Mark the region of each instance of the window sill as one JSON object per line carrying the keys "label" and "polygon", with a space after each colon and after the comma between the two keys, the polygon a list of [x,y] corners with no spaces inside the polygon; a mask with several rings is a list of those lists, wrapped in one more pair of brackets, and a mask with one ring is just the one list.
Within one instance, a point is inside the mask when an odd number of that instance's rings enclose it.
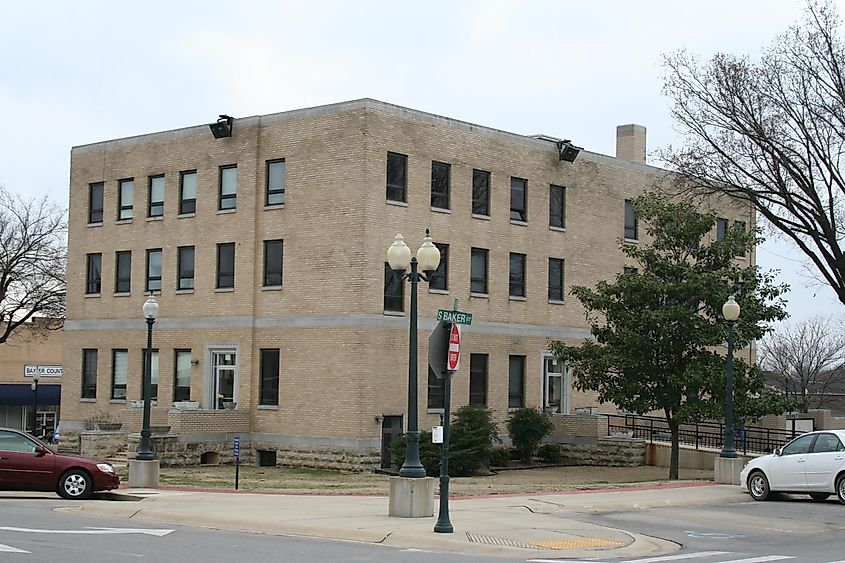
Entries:
{"label": "window sill", "polygon": [[515,412],[520,410],[525,407],[508,407],[508,412]]}
{"label": "window sill", "polygon": [[470,298],[490,299],[489,298],[489,294],[487,293],[477,293],[471,292],[470,294]]}
{"label": "window sill", "polygon": [[623,242],[629,244],[637,244],[639,243],[639,239],[623,238]]}
{"label": "window sill", "polygon": [[92,228],[97,227],[101,227],[103,226],[103,222],[101,220],[100,222],[90,223],[87,224],[87,227]]}
{"label": "window sill", "polygon": [[527,221],[516,220],[514,219],[510,219],[510,224],[518,226],[522,226],[527,227],[528,225]]}
{"label": "window sill", "polygon": [[435,289],[429,288],[429,293],[432,294],[448,295],[449,294],[449,290]]}
{"label": "window sill", "polygon": [[148,222],[163,221],[164,217],[162,216],[150,216],[152,217],[147,217],[145,220]]}
{"label": "window sill", "polygon": [[474,219],[489,221],[492,219],[489,215],[475,214],[474,213],[470,216]]}
{"label": "window sill", "polygon": [[96,398],[80,398],[80,402],[83,403],[96,403]]}
{"label": "window sill", "polygon": [[86,299],[91,298],[99,298],[101,297],[101,293],[88,293],[90,294],[85,294],[85,297]]}
{"label": "window sill", "polygon": [[196,213],[194,212],[192,213],[187,213],[179,214],[177,215],[177,219],[188,218],[192,218],[196,216]]}
{"label": "window sill", "polygon": [[559,227],[550,225],[549,228],[549,230],[553,231],[562,232],[566,232],[566,228],[564,227]]}
{"label": "window sill", "polygon": [[133,223],[133,219],[129,218],[131,219],[121,219],[117,220],[115,224],[118,225],[131,224]]}
{"label": "window sill", "polygon": [[175,295],[180,295],[193,294],[195,289],[191,288],[189,289],[179,289],[175,290]]}
{"label": "window sill", "polygon": [[433,212],[446,214],[450,214],[453,212],[449,209],[445,208],[434,207],[429,208]]}
{"label": "window sill", "polygon": [[261,291],[281,291],[283,287],[282,285],[276,285],[272,286],[262,286]]}
{"label": "window sill", "polygon": [[113,297],[119,298],[124,297],[129,297],[131,296],[131,292],[117,292],[113,294]]}
{"label": "window sill", "polygon": [[126,399],[117,399],[113,398],[109,400],[110,405],[111,404],[124,404],[126,403]]}
{"label": "window sill", "polygon": [[232,288],[217,288],[213,291],[216,293],[227,293],[234,292],[234,287],[230,287]]}
{"label": "window sill", "polygon": [[407,208],[409,203],[400,201],[392,200],[386,200],[386,204],[400,207],[404,207]]}
{"label": "window sill", "polygon": [[566,303],[562,300],[555,300],[549,299],[548,302],[549,304],[558,305],[563,305]]}
{"label": "window sill", "polygon": [[383,310],[383,315],[388,316],[401,317],[405,317],[405,313],[402,311],[391,311],[385,310],[384,312]]}
{"label": "window sill", "polygon": [[523,296],[517,296],[509,295],[509,301],[512,301],[523,302],[527,301],[527,297]]}
{"label": "window sill", "polygon": [[442,414],[445,412],[445,408],[427,408],[427,414]]}
{"label": "window sill", "polygon": [[279,409],[278,405],[258,405],[256,410],[274,411],[278,411]]}
{"label": "window sill", "polygon": [[280,209],[284,209],[285,205],[286,204],[273,204],[271,205],[265,205],[264,208],[265,211],[269,210]]}
{"label": "window sill", "polygon": [[233,209],[221,209],[217,210],[216,214],[219,215],[232,214],[236,212],[236,208],[231,208]]}

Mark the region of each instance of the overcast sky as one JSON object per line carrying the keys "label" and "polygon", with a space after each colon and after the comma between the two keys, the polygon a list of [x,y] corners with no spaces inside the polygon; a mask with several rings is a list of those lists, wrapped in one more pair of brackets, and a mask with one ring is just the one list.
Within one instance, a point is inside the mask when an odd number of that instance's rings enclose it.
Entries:
{"label": "overcast sky", "polygon": [[[660,55],[683,47],[707,57],[718,51],[755,56],[801,15],[803,3],[797,0],[716,0],[697,2],[655,0],[533,1],[297,1],[188,1],[100,2],[43,0],[39,2],[3,2],[0,39],[0,184],[17,193],[51,196],[64,207],[67,203],[70,148],[75,145],[212,122],[221,113],[244,117],[367,97],[521,134],[546,134],[571,140],[589,151],[614,155],[616,125],[635,122],[648,127],[648,151],[677,142],[661,87]],[[771,240],[758,250],[758,263],[765,269],[780,268],[780,280],[791,285],[788,309],[794,319],[845,311],[829,288],[812,282],[802,266],[804,260],[788,246]]]}

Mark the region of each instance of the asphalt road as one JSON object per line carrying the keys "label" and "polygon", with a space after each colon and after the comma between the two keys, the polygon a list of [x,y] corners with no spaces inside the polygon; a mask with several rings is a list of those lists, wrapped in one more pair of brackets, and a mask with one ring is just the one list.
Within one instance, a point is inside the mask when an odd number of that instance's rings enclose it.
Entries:
{"label": "asphalt road", "polygon": [[633,560],[641,562],[680,561],[687,563],[710,563],[733,562],[754,563],[768,561],[799,561],[803,563],[845,563],[845,507],[836,501],[815,502],[804,496],[780,495],[777,500],[758,502],[750,500],[723,505],[665,508],[607,513],[577,514],[576,519],[671,540],[683,546],[681,551],[668,557],[641,558]]}
{"label": "asphalt road", "polygon": [[0,497],[0,562],[41,563],[99,563],[151,561],[156,563],[217,562],[349,562],[368,562],[477,563],[486,559],[475,556],[429,551],[405,550],[370,544],[228,531],[194,527],[135,523],[122,519],[118,521],[85,516],[72,508],[72,503],[23,493],[20,497]]}

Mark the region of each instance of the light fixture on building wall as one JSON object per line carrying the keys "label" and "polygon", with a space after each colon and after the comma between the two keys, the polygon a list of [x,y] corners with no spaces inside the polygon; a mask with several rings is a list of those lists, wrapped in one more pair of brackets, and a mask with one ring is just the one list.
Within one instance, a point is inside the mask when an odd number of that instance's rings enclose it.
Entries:
{"label": "light fixture on building wall", "polygon": [[233,126],[233,117],[221,113],[217,122],[208,125],[210,128],[215,139],[231,137]]}
{"label": "light fixture on building wall", "polygon": [[200,360],[195,358],[193,358],[190,360],[190,364],[193,366],[195,366],[199,364],[200,362]]}
{"label": "light fixture on building wall", "polygon": [[565,139],[557,142],[557,148],[559,152],[559,161],[574,162],[577,156],[582,149],[582,147],[574,146],[569,139]]}

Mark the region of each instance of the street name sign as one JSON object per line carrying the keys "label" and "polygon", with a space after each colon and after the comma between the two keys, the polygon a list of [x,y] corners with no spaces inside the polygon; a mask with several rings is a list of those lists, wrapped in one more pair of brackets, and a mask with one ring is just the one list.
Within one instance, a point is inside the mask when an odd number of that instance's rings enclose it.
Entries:
{"label": "street name sign", "polygon": [[471,325],[472,321],[472,314],[467,312],[443,309],[438,309],[437,320],[440,321],[453,324],[458,324]]}

